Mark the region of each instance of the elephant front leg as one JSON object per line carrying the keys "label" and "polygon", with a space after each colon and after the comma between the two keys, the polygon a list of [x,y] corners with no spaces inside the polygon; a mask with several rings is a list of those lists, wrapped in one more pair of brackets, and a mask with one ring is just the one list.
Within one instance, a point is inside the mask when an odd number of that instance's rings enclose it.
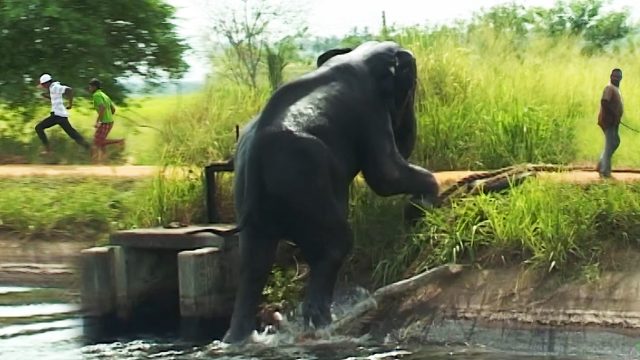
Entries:
{"label": "elephant front leg", "polygon": [[229,343],[237,343],[246,340],[256,328],[256,317],[263,290],[274,262],[278,240],[261,236],[259,232],[249,227],[242,230],[240,234],[240,281],[234,305],[230,328],[222,341]]}
{"label": "elephant front leg", "polygon": [[363,173],[367,182],[374,192],[381,196],[390,196],[400,194],[409,194],[413,196],[412,200],[425,206],[436,205],[439,189],[439,185],[434,175],[427,170],[398,158],[395,162],[390,159],[382,162],[377,166],[372,166],[365,169]]}

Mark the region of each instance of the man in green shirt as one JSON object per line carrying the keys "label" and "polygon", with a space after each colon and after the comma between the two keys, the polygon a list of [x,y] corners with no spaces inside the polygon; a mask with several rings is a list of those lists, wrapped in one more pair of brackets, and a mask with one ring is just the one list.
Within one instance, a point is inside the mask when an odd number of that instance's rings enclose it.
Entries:
{"label": "man in green shirt", "polygon": [[97,117],[95,126],[96,130],[94,137],[94,144],[95,150],[92,157],[94,161],[101,162],[107,145],[118,144],[124,147],[124,139],[117,139],[107,140],[107,136],[114,124],[113,115],[116,109],[108,95],[101,90],[101,82],[97,79],[93,78],[89,83],[88,89],[92,94],[93,105],[98,114]]}

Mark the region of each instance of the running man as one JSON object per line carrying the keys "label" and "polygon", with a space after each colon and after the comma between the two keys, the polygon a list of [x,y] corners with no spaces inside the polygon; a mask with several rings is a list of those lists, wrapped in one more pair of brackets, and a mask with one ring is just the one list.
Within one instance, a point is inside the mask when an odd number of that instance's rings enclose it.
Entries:
{"label": "running man", "polygon": [[[63,85],[53,79],[51,75],[45,73],[40,76],[39,83],[41,87],[48,91],[42,94],[43,97],[51,101],[51,109],[50,116],[41,121],[35,126],[35,130],[45,149],[41,153],[42,155],[51,153],[51,148],[48,139],[44,130],[59,124],[68,136],[77,143],[89,151],[90,145],[73,127],[69,121],[69,114],[67,110],[72,108],[73,104],[73,88]],[[63,96],[68,99],[68,106],[64,106]]]}
{"label": "running man", "polygon": [[95,125],[96,130],[94,138],[95,153],[92,155],[93,161],[101,162],[107,145],[118,144],[124,147],[124,139],[117,139],[107,140],[107,137],[112,128],[114,123],[113,116],[115,113],[116,109],[108,95],[101,90],[101,83],[98,79],[94,79],[90,80],[88,88],[91,93],[94,107],[98,114]]}

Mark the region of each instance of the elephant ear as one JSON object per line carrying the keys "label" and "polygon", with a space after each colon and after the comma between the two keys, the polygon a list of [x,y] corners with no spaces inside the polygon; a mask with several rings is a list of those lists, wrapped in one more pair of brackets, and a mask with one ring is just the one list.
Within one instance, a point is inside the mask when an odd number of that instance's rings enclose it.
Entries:
{"label": "elephant ear", "polygon": [[416,119],[414,109],[414,105],[417,82],[417,67],[416,60],[412,53],[406,50],[401,50],[396,55],[396,69],[394,78],[395,92],[393,101],[395,110],[395,114],[393,114],[393,125],[396,144],[399,151],[405,159],[408,159],[412,152],[416,141]]}
{"label": "elephant ear", "polygon": [[396,61],[395,65],[393,86],[394,90],[394,102],[397,108],[403,108],[408,105],[405,102],[414,96],[417,79],[417,71],[415,58],[412,53],[406,50],[401,50],[396,53]]}
{"label": "elephant ear", "polygon": [[325,52],[320,55],[317,59],[317,67],[319,67],[325,63],[325,62],[334,57],[340,55],[348,53],[352,51],[352,48],[335,48],[337,49],[332,49]]}
{"label": "elephant ear", "polygon": [[397,147],[399,151],[405,159],[409,157],[415,144],[416,128],[416,122],[414,110],[414,98],[417,81],[417,71],[415,58],[411,52],[404,49],[395,52],[394,56],[386,61],[378,69],[378,79],[381,89],[381,95],[388,111],[391,120]]}

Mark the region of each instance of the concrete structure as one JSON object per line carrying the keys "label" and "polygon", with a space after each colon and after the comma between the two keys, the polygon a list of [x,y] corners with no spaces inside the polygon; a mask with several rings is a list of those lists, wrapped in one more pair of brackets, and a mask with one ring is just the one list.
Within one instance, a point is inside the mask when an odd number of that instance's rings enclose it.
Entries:
{"label": "concrete structure", "polygon": [[82,274],[81,297],[88,334],[97,336],[106,331],[120,329],[134,330],[140,327],[156,329],[168,326],[172,328],[178,325],[188,334],[200,334],[202,329],[226,328],[232,309],[237,284],[238,242],[237,234],[225,238],[209,233],[190,234],[190,232],[204,228],[229,229],[232,225],[216,224],[218,225],[194,226],[172,229],[158,228],[121,231],[111,235],[108,246],[85,249],[81,254],[81,268]]}

